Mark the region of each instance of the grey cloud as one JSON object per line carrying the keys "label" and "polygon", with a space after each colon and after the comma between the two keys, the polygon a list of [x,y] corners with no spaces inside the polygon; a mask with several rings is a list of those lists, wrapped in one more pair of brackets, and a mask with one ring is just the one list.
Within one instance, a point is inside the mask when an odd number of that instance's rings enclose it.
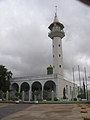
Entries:
{"label": "grey cloud", "polygon": [[[4,1],[0,1],[0,64],[4,64],[5,65],[13,72],[14,76],[24,76],[29,75],[46,74],[46,69],[48,65],[52,64],[52,55],[51,57],[52,51],[52,42],[48,36],[48,31],[49,33],[48,27],[49,25],[53,20],[55,10],[54,6],[57,5],[55,1],[27,0],[2,0]],[[87,7],[79,3],[78,1],[74,0],[69,0],[67,1],[62,1],[64,2],[57,1],[58,5],[58,17],[65,27],[65,32],[66,36],[65,37],[62,41],[63,41],[63,55],[64,65],[65,77],[68,78],[72,79],[72,68],[74,65],[76,74],[77,72],[77,65],[80,65],[82,73],[83,71],[83,67],[86,66],[87,68],[87,73],[89,76],[90,66],[89,60],[90,58],[90,50],[89,43],[90,29],[89,31],[90,25],[89,23],[90,19],[90,8]],[[84,56],[88,61],[88,62],[84,60]],[[75,75],[78,76],[78,74]]]}

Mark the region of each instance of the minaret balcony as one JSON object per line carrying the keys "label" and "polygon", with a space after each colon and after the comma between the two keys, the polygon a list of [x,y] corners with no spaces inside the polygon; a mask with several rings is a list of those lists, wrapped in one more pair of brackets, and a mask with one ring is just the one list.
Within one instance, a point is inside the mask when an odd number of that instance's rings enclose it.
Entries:
{"label": "minaret balcony", "polygon": [[50,31],[48,34],[48,36],[52,39],[55,37],[60,37],[62,39],[65,35],[64,31],[62,30],[53,30],[55,31]]}

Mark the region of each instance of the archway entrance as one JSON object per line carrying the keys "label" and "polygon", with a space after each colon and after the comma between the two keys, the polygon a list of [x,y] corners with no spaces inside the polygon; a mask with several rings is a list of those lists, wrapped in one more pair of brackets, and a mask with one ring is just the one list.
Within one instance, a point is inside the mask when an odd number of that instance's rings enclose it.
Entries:
{"label": "archway entrance", "polygon": [[47,81],[44,85],[44,87],[43,98],[47,100],[51,100],[52,96],[52,91],[55,98],[56,93],[56,86],[55,82],[51,81]]}
{"label": "archway entrance", "polygon": [[42,87],[41,83],[37,81],[38,82],[34,82],[32,85],[32,99],[35,100],[41,100],[42,98]]}
{"label": "archway entrance", "polygon": [[19,85],[17,83],[13,83],[11,86],[10,97],[11,98],[16,98],[16,94],[19,90]]}
{"label": "archway entrance", "polygon": [[19,85],[17,83],[13,83],[11,87],[12,89],[12,91],[17,92],[19,91]]}
{"label": "archway entrance", "polygon": [[21,84],[21,88],[20,92],[24,91],[24,97],[25,99],[23,100],[28,101],[29,101],[29,93],[30,87],[28,83],[26,82],[25,82]]}

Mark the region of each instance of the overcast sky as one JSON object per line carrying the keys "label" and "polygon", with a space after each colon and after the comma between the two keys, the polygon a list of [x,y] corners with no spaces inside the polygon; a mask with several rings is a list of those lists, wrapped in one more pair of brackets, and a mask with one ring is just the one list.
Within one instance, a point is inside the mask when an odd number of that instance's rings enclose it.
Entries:
{"label": "overcast sky", "polygon": [[55,5],[59,6],[58,7],[58,13],[57,11],[59,21],[66,27],[64,29],[65,33],[65,38],[63,38],[63,52],[64,70],[64,74],[65,78],[73,79],[72,78],[72,67],[76,68],[75,69],[75,78],[78,82],[78,77],[77,66],[80,65],[81,73],[81,80],[83,76],[84,77],[83,71],[84,65],[87,69],[87,78],[90,74],[90,8],[87,6],[81,3],[76,0],[0,0],[0,64],[1,64],[5,65],[8,69],[12,71],[14,77],[18,76],[37,75],[46,74],[46,69],[51,63],[52,65],[52,41],[48,36],[48,31],[49,33],[48,27],[51,23],[53,21],[55,10]]}

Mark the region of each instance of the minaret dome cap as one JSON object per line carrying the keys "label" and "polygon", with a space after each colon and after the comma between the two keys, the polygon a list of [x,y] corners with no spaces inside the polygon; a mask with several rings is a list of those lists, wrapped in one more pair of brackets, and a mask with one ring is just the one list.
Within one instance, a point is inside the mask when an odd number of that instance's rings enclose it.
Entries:
{"label": "minaret dome cap", "polygon": [[64,25],[63,24],[59,22],[57,15],[56,11],[55,14],[53,23],[51,23],[49,27],[48,27],[51,31],[55,23],[58,27],[59,25],[62,31],[64,27]]}

